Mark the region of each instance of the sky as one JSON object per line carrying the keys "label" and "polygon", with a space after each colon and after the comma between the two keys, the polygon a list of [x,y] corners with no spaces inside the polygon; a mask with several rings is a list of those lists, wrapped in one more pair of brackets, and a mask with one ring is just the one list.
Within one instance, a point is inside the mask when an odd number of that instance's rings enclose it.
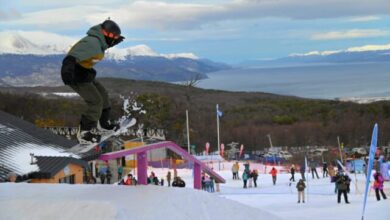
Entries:
{"label": "sky", "polygon": [[46,33],[47,38],[31,39],[38,41],[51,41],[53,36],[60,36],[77,39],[85,35],[86,31],[92,26],[100,23],[109,17],[119,24],[126,39],[119,47],[123,48],[143,44],[147,45],[160,53],[193,53],[199,57],[227,63],[234,64],[249,60],[258,60],[278,58],[297,53],[306,53],[312,51],[339,50],[367,45],[384,45],[390,43],[390,0],[384,0],[145,0],[141,1],[137,0],[76,0],[49,0],[0,0],[0,32],[18,31]]}

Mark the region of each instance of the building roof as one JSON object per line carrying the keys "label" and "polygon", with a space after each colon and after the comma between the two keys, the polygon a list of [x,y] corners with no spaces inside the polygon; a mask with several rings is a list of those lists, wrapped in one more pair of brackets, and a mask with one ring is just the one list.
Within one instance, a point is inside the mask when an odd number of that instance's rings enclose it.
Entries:
{"label": "building roof", "polygon": [[31,178],[50,178],[57,174],[60,171],[66,167],[67,165],[72,164],[78,165],[83,167],[87,167],[88,163],[82,160],[71,157],[61,157],[41,156],[36,156],[36,164],[38,167],[38,171],[33,172],[28,176]]}
{"label": "building roof", "polygon": [[37,156],[70,156],[78,157],[80,156],[64,152],[78,142],[69,140],[64,137],[56,135],[44,129],[38,128],[33,124],[7,113],[0,111],[0,182],[6,179],[8,173],[13,172],[19,175],[24,175],[39,170],[37,165],[31,165],[31,159],[30,152]]}

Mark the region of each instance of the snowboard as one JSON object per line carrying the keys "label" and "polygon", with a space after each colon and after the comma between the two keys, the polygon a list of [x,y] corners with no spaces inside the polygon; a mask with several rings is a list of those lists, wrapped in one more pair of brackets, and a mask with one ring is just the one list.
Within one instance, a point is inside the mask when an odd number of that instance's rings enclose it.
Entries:
{"label": "snowboard", "polygon": [[99,146],[103,145],[108,139],[115,136],[119,136],[121,134],[126,132],[128,128],[133,127],[136,123],[136,119],[134,118],[126,118],[120,121],[120,128],[116,131],[112,133],[103,135],[102,134],[100,142],[91,144],[78,144],[74,146],[67,150],[65,151],[67,152],[77,154],[83,154],[88,152],[94,149],[98,152],[100,151],[100,147]]}

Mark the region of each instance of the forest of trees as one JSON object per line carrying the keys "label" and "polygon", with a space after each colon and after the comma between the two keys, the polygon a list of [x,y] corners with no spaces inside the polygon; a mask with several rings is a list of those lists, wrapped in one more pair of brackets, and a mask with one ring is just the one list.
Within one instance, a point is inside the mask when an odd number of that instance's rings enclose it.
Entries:
{"label": "forest of trees", "polygon": [[[156,82],[115,79],[99,79],[106,87],[111,95],[114,117],[119,117],[122,113],[122,101],[118,95],[131,96],[144,105],[147,114],[138,116],[138,121],[143,123],[145,127],[154,129],[160,128],[165,130],[167,139],[175,141],[184,146],[186,142],[185,110],[189,110],[191,143],[197,146],[197,151],[203,150],[205,142],[210,142],[212,151],[216,149],[217,136],[216,127],[216,103],[224,113],[220,120],[221,142],[226,144],[234,141],[245,145],[247,150],[269,147],[267,135],[271,134],[273,146],[312,146],[316,145],[337,146],[337,135],[345,145],[351,147],[368,146],[371,138],[371,133],[374,123],[379,123],[379,145],[388,145],[390,140],[390,102],[379,102],[368,104],[360,104],[330,100],[323,100],[307,99],[262,93],[232,92],[200,89],[190,85],[178,85]],[[55,91],[71,91],[65,87],[56,88],[12,89],[0,89],[0,110],[10,113],[40,126],[77,126],[84,105],[82,100],[77,98],[67,98],[38,95],[42,91],[48,92]]]}

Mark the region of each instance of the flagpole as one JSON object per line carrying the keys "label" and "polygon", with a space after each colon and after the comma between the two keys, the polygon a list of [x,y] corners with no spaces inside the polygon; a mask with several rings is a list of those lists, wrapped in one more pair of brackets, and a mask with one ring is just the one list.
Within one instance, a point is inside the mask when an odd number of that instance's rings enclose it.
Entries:
{"label": "flagpole", "polygon": [[217,140],[218,152],[220,152],[220,134],[219,123],[219,119],[218,110],[219,112],[218,108],[218,104],[216,105],[217,113],[216,115],[217,119]]}
{"label": "flagpole", "polygon": [[190,149],[190,138],[189,125],[189,121],[188,110],[186,110],[186,119],[187,135],[187,139],[188,153],[191,154]]}
{"label": "flagpole", "polygon": [[[216,109],[217,125],[217,134],[218,154],[220,154],[220,136],[219,121],[219,111],[218,104],[216,105]],[[218,165],[219,171],[221,170],[220,165],[220,160],[218,160]]]}
{"label": "flagpole", "polygon": [[343,165],[343,158],[341,146],[339,136],[337,136],[337,138],[339,149],[341,162]]}

